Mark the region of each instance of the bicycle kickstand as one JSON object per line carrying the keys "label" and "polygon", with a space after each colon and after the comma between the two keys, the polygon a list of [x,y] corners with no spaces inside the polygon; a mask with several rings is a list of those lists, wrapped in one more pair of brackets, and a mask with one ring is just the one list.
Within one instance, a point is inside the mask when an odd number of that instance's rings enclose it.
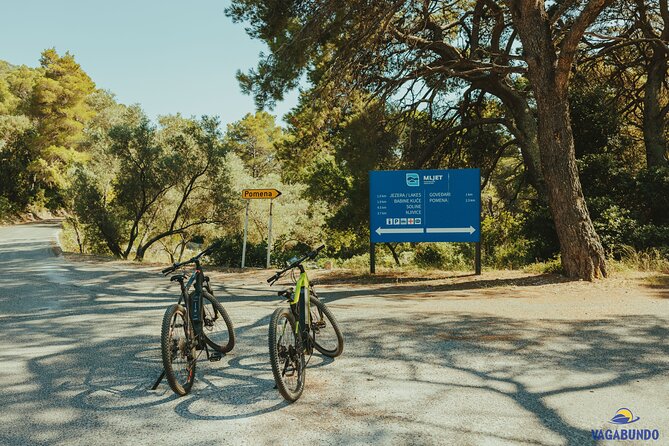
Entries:
{"label": "bicycle kickstand", "polygon": [[164,367],[160,375],[155,382],[151,388],[151,390],[156,390],[158,386],[165,376],[165,370]]}

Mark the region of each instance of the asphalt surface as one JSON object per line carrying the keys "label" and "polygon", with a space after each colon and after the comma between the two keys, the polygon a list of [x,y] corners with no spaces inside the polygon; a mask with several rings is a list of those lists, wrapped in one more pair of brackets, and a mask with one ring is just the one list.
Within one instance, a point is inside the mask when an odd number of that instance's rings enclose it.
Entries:
{"label": "asphalt surface", "polygon": [[199,362],[193,393],[179,399],[164,382],[155,392],[148,389],[161,371],[159,341],[163,310],[176,299],[178,290],[153,269],[114,264],[72,263],[52,252],[58,223],[39,223],[0,228],[0,444],[5,445],[321,444],[570,445],[593,444],[591,429],[620,429],[608,422],[619,408],[628,407],[640,420],[631,426],[638,429],[660,429],[660,440],[650,444],[669,444],[669,297],[664,289],[652,296],[611,292],[612,299],[588,299],[586,285],[574,285],[576,292],[563,296],[534,296],[492,283],[490,288],[445,287],[425,293],[410,287],[324,287],[320,293],[340,321],[346,341],[343,355],[334,361],[315,355],[308,366],[305,392],[298,402],[288,405],[274,388],[267,348],[267,327],[272,310],[282,304],[262,281],[230,276],[213,288],[236,324],[237,343],[233,352],[216,363]]}

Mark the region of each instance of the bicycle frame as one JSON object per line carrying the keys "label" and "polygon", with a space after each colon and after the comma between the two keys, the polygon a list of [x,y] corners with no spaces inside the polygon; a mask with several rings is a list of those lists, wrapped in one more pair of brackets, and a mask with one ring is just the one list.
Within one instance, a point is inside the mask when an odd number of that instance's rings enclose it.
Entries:
{"label": "bicycle frame", "polygon": [[291,308],[295,308],[296,303],[299,310],[299,317],[295,329],[295,333],[304,344],[304,348],[308,348],[309,328],[311,323],[310,318],[310,288],[308,278],[304,267],[300,264],[299,266],[300,274],[295,286],[293,301],[291,301]]}
{"label": "bicycle frame", "polygon": [[[195,268],[193,272],[190,276],[186,284],[184,284],[184,275],[175,276],[181,287],[181,295],[177,305],[185,304],[186,316],[184,322],[188,340],[192,330],[195,345],[193,346],[188,342],[188,349],[193,348],[200,351],[205,350],[207,357],[210,361],[221,359],[221,354],[218,353],[210,354],[209,350],[205,341],[204,327],[205,321],[203,299],[203,290],[206,286],[207,290],[211,293],[211,288],[208,279],[206,279],[199,260],[201,256],[211,254],[218,244],[217,242],[191,259],[181,263],[175,263],[171,266],[162,270],[161,274],[166,275],[187,264],[194,264]],[[151,389],[155,390],[164,377],[166,372],[164,368]],[[188,289],[194,284],[194,292],[191,298],[188,293]]]}
{"label": "bicycle frame", "polygon": [[[181,296],[179,303],[183,302],[186,308],[186,312],[188,316],[188,325],[192,324],[193,331],[197,340],[197,348],[201,349],[204,343],[202,338],[203,332],[203,295],[202,291],[204,287],[204,274],[201,268],[200,262],[196,259],[195,264],[195,270],[190,276],[186,285],[180,280],[181,292]],[[188,289],[194,284],[195,293],[191,298],[188,294]]]}

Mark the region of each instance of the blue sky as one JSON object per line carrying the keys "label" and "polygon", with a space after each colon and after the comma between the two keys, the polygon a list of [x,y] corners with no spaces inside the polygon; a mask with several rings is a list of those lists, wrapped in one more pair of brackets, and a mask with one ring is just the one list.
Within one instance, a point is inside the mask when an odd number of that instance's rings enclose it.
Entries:
{"label": "blue sky", "polygon": [[[238,69],[245,71],[256,65],[264,44],[247,37],[242,24],[235,24],[223,14],[228,1],[200,0],[189,2],[170,0],[101,1],[89,0],[22,0],[4,2],[2,22],[0,29],[0,58],[16,65],[37,66],[40,53],[46,48],[55,47],[61,54],[69,50],[99,87],[115,92],[118,101],[127,104],[139,103],[150,117],[179,112],[186,115],[219,115],[223,124],[232,122],[255,110],[253,99],[241,93],[234,75]],[[272,112],[280,117],[297,103],[297,93],[293,92]]]}

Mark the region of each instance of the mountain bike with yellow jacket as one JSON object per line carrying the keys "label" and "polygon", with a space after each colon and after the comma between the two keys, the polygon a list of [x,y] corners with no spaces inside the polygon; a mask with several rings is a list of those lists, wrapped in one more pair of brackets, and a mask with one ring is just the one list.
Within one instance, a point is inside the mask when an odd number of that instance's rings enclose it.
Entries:
{"label": "mountain bike with yellow jacket", "polygon": [[[289,266],[270,277],[267,281],[271,286],[288,272],[292,273],[295,286],[279,292],[278,295],[287,298],[290,307],[276,309],[271,318],[269,329],[269,346],[270,360],[277,388],[283,397],[289,401],[296,401],[301,395],[304,388],[306,366],[315,349],[324,355],[334,358],[342,354],[344,341],[337,321],[332,313],[318,297],[308,279],[303,263],[308,260],[313,260],[324,247],[323,244],[300,259],[294,260]],[[294,272],[299,269],[299,277],[295,279]]]}

